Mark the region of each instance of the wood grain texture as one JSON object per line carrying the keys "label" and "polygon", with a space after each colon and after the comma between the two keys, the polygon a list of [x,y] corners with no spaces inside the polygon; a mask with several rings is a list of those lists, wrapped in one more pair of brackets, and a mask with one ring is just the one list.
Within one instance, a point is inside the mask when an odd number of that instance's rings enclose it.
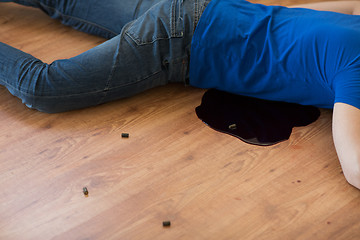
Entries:
{"label": "wood grain texture", "polygon": [[[259,147],[246,144],[234,138],[214,131],[197,119],[194,108],[199,105],[204,90],[178,85],[170,85],[148,91],[135,97],[83,110],[51,115],[27,109],[19,100],[9,94],[5,88],[0,87],[0,239],[10,240],[39,239],[208,239],[360,239],[360,191],[347,184],[342,174],[332,141],[331,130],[331,110],[323,110],[320,119],[307,127],[295,128],[289,141],[269,147]],[[0,3],[0,40],[34,55],[46,62],[74,56],[104,41],[104,39],[78,32],[50,19],[37,9],[28,8],[9,3]],[[290,1],[256,1],[260,3],[279,4],[298,4],[302,2]],[[161,223],[166,220],[171,221],[171,227],[164,229]],[[130,134],[128,140],[120,137],[124,131]],[[88,197],[84,196],[82,189],[86,186],[89,191]]]}

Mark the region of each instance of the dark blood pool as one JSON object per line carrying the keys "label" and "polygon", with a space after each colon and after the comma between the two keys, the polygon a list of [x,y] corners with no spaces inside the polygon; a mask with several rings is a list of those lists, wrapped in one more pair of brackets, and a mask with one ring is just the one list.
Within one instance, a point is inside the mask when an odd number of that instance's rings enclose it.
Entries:
{"label": "dark blood pool", "polygon": [[291,103],[271,101],[231,94],[217,90],[210,89],[203,96],[201,105],[196,108],[196,113],[199,118],[210,127],[216,130],[236,137],[247,143],[265,146],[272,145],[288,139],[290,137],[293,127],[305,126],[317,120],[320,115],[320,110],[312,106],[307,106]]}

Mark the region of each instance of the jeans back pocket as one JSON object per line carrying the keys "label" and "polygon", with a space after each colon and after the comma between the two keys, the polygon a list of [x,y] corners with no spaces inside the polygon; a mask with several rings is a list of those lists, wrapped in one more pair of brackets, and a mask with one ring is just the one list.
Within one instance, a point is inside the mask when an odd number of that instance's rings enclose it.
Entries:
{"label": "jeans back pocket", "polygon": [[149,44],[153,43],[158,40],[164,39],[168,39],[176,37],[182,37],[184,29],[183,18],[183,0],[162,0],[151,8],[141,16],[132,22],[130,24],[127,29],[126,34],[134,41],[139,45]]}

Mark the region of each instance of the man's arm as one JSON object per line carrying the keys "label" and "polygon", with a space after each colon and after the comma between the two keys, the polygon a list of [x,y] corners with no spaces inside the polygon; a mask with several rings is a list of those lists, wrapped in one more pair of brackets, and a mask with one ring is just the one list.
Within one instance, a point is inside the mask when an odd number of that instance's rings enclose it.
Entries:
{"label": "man's arm", "polygon": [[[359,189],[360,189],[360,109],[344,103],[335,103],[333,114],[333,138],[338,157],[346,179],[350,184]],[[294,8],[306,8],[323,11],[330,11],[353,15],[360,15],[360,1],[333,1],[331,2],[324,2],[314,3],[292,6]]]}
{"label": "man's arm", "polygon": [[[333,136],[336,150],[346,179],[350,184],[359,189],[360,189],[360,109],[357,108],[344,103],[335,103],[333,115]],[[324,2],[304,4],[290,7],[295,8],[307,8],[322,11],[327,11],[336,12],[353,15],[360,15],[360,1],[335,1],[331,2]]]}
{"label": "man's arm", "polygon": [[328,2],[323,2],[304,4],[300,5],[290,6],[292,8],[306,8],[323,11],[329,11],[336,12],[353,15],[360,15],[360,1],[330,1]]}
{"label": "man's arm", "polygon": [[360,109],[354,107],[350,105],[343,103],[335,103],[333,114],[333,136],[336,149],[339,158],[345,177],[350,184],[360,189]]}
{"label": "man's arm", "polygon": [[[333,114],[333,136],[334,142],[340,163],[344,173],[345,177],[350,184],[359,189],[360,189],[360,109],[344,103],[335,103]],[[292,6],[290,7],[306,8],[323,11],[330,11],[353,15],[360,15],[360,1],[334,1],[330,2],[323,2]]]}

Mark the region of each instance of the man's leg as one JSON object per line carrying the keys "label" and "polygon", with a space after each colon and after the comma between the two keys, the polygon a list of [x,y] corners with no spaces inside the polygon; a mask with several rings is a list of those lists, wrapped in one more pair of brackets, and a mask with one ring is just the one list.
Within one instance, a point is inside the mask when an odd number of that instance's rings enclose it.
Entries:
{"label": "man's leg", "polygon": [[161,0],[108,0],[104,1],[94,0],[0,0],[0,2],[12,2],[24,5],[38,8],[42,10],[51,17],[55,19],[59,19],[63,24],[74,27],[76,29],[92,34],[104,37],[109,39],[119,34],[124,26],[131,21],[142,15]]}
{"label": "man's leg", "polygon": [[74,58],[56,61],[51,64],[44,63],[28,54],[24,53],[5,44],[0,44],[0,84],[6,86],[12,94],[20,98],[28,106],[46,112],[59,112],[82,108],[130,96],[156,86],[164,85],[169,82],[184,82],[188,75],[188,63],[191,41],[194,28],[194,19],[198,19],[197,0],[162,0],[143,15],[126,25],[119,35],[96,47]]}

